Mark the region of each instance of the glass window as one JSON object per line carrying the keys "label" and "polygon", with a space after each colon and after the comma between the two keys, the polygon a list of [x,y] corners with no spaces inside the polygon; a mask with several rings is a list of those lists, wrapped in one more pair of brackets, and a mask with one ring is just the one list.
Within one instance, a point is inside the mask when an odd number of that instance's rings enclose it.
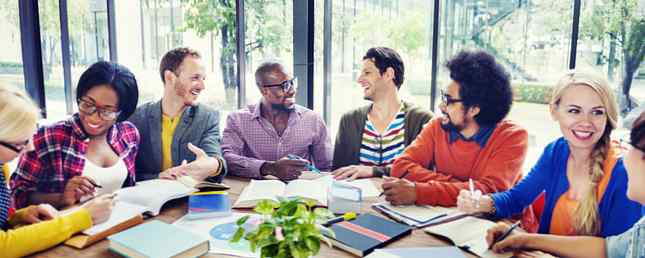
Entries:
{"label": "glass window", "polygon": [[44,83],[45,99],[47,114],[47,120],[51,121],[55,121],[63,119],[67,116],[65,98],[63,70],[62,57],[60,24],[59,5],[59,1],[55,0],[38,0],[42,58]]}
{"label": "glass window", "polygon": [[0,34],[5,36],[0,42],[0,65],[0,84],[9,87],[15,87],[20,89],[24,89],[24,79],[21,46],[21,40],[19,20],[18,1],[3,1],[0,5],[0,13],[5,14],[0,17],[0,23],[4,25],[0,27]]}
{"label": "glass window", "polygon": [[[621,111],[621,115],[627,118],[620,126],[622,134],[627,134],[632,122],[632,118],[642,112],[642,108],[631,111],[635,107],[645,105],[645,69],[637,69],[643,67],[642,56],[638,57],[636,50],[643,47],[642,35],[644,26],[643,19],[645,15],[644,6],[639,6],[639,1],[631,0],[621,0],[608,2],[592,1],[583,1],[581,14],[580,33],[577,50],[576,68],[595,72],[607,78],[616,90],[618,103]],[[640,25],[640,36],[634,33]],[[641,38],[639,40],[629,40],[633,37]],[[628,94],[631,103],[626,103]]]}
{"label": "glass window", "polygon": [[246,59],[246,71],[245,75],[246,85],[246,103],[249,104],[257,103],[261,98],[261,94],[256,85],[254,74],[256,69],[264,60],[275,59],[280,60],[285,67],[293,74],[293,1],[287,1],[278,0],[268,1],[260,1],[244,0],[246,29],[245,33]]}
{"label": "glass window", "polygon": [[116,1],[116,21],[118,56],[119,63],[123,64],[134,72],[139,83],[140,96],[139,103],[159,100],[163,94],[163,86],[158,69],[161,59],[166,52],[176,47],[185,46],[198,50],[206,67],[206,89],[201,93],[200,101],[222,111],[221,122],[225,122],[227,111],[237,109],[237,103],[235,43],[235,1],[219,1],[214,5],[204,1],[192,0],[183,1],[151,0],[136,0],[134,1]]}
{"label": "glass window", "polygon": [[[329,129],[333,137],[337,132],[340,118],[345,112],[370,103],[363,99],[363,91],[360,85],[356,82],[361,68],[362,58],[370,47],[387,46],[397,51],[402,57],[405,68],[405,80],[399,92],[403,100],[430,109],[430,97],[431,31],[433,12],[432,1],[418,0],[384,1],[351,0],[333,1],[332,12],[332,31],[331,112]],[[318,112],[322,112],[322,105],[314,105]],[[322,44],[316,52],[322,57]],[[315,21],[322,24],[322,16]],[[317,38],[322,38],[322,33],[316,33]],[[322,62],[320,61],[317,69],[322,69]],[[323,80],[320,76],[315,80]],[[322,8],[322,3],[316,6]],[[322,27],[316,30],[322,32]]]}

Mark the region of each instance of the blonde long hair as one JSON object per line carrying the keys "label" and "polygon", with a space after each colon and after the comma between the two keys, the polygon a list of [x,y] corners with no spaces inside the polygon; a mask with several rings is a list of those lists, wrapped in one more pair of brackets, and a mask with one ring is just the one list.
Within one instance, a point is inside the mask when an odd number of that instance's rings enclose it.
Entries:
{"label": "blonde long hair", "polygon": [[28,96],[22,91],[2,85],[0,85],[0,140],[5,141],[16,140],[16,138],[24,136],[25,132],[34,130],[40,117],[40,110]]}
{"label": "blonde long hair", "polygon": [[598,212],[597,187],[604,174],[603,167],[604,161],[607,157],[610,146],[610,133],[616,128],[618,116],[618,109],[614,95],[608,83],[605,79],[586,73],[571,71],[562,77],[555,86],[550,104],[558,106],[565,91],[572,86],[581,85],[587,86],[596,92],[600,97],[606,112],[608,122],[600,139],[595,145],[591,155],[591,161],[589,174],[592,183],[590,190],[581,201],[575,211],[576,216],[574,220],[573,226],[577,234],[582,235],[595,235],[599,233],[601,228],[601,221]]}

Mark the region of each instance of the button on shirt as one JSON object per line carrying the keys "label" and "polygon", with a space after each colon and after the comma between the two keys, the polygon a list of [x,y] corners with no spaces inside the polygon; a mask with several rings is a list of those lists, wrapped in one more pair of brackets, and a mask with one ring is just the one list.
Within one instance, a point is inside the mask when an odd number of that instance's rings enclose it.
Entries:
{"label": "button on shirt", "polygon": [[280,137],[271,123],[261,116],[260,104],[252,104],[243,109],[230,114],[227,119],[227,125],[223,132],[222,147],[223,156],[228,164],[229,173],[238,176],[252,178],[263,178],[260,174],[260,168],[264,162],[278,160],[290,154],[297,155],[310,161],[320,170],[327,171],[331,168],[332,150],[331,140],[324,122],[318,114],[297,104],[289,116],[287,127]]}

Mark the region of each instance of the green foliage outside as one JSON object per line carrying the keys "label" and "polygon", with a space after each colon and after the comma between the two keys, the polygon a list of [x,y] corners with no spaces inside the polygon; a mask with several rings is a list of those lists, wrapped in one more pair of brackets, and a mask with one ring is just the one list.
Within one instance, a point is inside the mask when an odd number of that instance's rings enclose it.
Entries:
{"label": "green foliage outside", "polygon": [[268,200],[261,200],[254,209],[254,211],[265,216],[262,222],[254,231],[246,232],[242,226],[249,218],[248,214],[237,221],[238,228],[230,242],[238,242],[242,237],[249,241],[251,250],[255,252],[259,248],[262,257],[281,258],[304,258],[313,256],[319,252],[321,240],[325,242],[331,247],[331,244],[323,235],[322,231],[326,231],[325,234],[333,235],[333,231],[321,226],[316,223],[329,218],[334,214],[323,208],[313,208],[315,202],[310,200],[306,200],[299,198],[288,199],[284,198],[279,198],[279,202]]}

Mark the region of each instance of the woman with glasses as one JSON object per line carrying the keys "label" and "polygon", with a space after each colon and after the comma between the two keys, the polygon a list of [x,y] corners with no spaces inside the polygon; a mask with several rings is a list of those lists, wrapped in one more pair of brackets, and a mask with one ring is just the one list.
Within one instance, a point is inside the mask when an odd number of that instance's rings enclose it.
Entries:
{"label": "woman with glasses", "polygon": [[[532,204],[541,193],[545,193],[544,211],[540,218],[538,232],[559,235],[611,236],[621,233],[630,228],[641,216],[641,205],[628,199],[625,193],[627,186],[627,178],[623,161],[618,144],[610,140],[610,134],[617,124],[618,110],[611,88],[606,80],[587,74],[576,72],[571,72],[562,77],[554,89],[550,105],[550,111],[553,119],[558,123],[563,136],[548,145],[540,158],[526,177],[508,191],[483,196],[479,199],[468,191],[461,191],[458,200],[458,206],[462,211],[487,213],[500,218],[506,218],[522,212],[524,208]],[[524,223],[523,227],[532,228]]]}
{"label": "woman with glasses", "polygon": [[36,129],[37,122],[39,118],[39,110],[24,93],[0,86],[0,165],[1,169],[0,176],[0,257],[19,257],[43,250],[58,244],[78,232],[88,228],[94,224],[100,223],[108,219],[111,213],[112,201],[111,197],[103,196],[89,202],[80,209],[63,216],[58,216],[56,209],[47,204],[32,205],[22,209],[16,210],[11,206],[11,197],[7,182],[9,170],[6,164],[25,152],[34,150],[30,140]]}
{"label": "woman with glasses", "polygon": [[101,61],[94,64],[83,73],[79,80],[76,93],[79,112],[68,119],[39,129],[34,138],[33,142],[35,149],[27,152],[20,159],[18,167],[11,180],[12,192],[17,207],[24,207],[30,204],[48,203],[60,208],[72,205],[103,193],[110,193],[124,186],[132,186],[135,182],[135,162],[139,141],[139,134],[135,126],[126,120],[135,110],[138,98],[137,82],[133,74],[125,67],[115,63]]}

